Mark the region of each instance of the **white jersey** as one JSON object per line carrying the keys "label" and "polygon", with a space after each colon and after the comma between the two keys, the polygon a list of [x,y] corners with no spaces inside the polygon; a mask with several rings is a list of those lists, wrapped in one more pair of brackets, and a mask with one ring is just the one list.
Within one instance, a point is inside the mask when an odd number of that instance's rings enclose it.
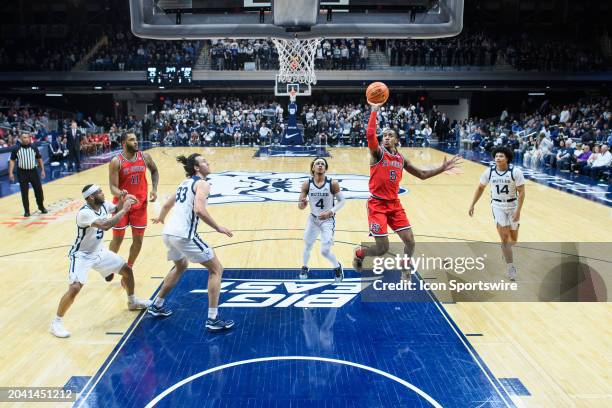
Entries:
{"label": "white jersey", "polygon": [[178,187],[176,191],[174,210],[169,219],[165,223],[163,234],[189,239],[193,238],[197,230],[199,219],[195,212],[194,206],[196,189],[195,186],[196,182],[203,179],[197,176],[192,177],[184,180]]}
{"label": "white jersey", "polygon": [[108,218],[111,213],[115,210],[116,206],[111,203],[105,202],[96,213],[88,204],[81,207],[77,213],[76,219],[77,227],[77,236],[73,245],[69,253],[69,257],[78,254],[88,254],[95,253],[103,249],[103,242],[104,230],[90,226],[91,224],[100,219],[104,220]]}
{"label": "white jersey", "polygon": [[319,188],[316,185],[312,177],[309,181],[309,188],[308,195],[310,206],[310,210],[313,216],[318,217],[323,212],[331,210],[334,205],[334,196],[331,191],[332,179],[326,177],[323,186]]}
{"label": "white jersey", "polygon": [[481,176],[480,180],[480,184],[484,185],[491,184],[491,202],[492,206],[502,208],[516,207],[518,203],[517,200],[517,186],[524,185],[525,181],[522,171],[518,168],[514,168],[511,164],[505,172],[499,172],[493,164],[489,169],[485,170]]}

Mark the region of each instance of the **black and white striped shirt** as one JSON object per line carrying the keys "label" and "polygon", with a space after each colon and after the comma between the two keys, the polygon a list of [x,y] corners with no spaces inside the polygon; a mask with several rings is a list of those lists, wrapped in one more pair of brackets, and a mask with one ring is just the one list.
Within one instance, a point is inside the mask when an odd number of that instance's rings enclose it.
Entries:
{"label": "black and white striped shirt", "polygon": [[41,158],[40,152],[37,147],[35,147],[31,145],[22,145],[17,149],[12,151],[10,159],[13,160],[17,160],[17,165],[19,169],[26,170],[31,170],[36,168],[37,164],[37,159]]}

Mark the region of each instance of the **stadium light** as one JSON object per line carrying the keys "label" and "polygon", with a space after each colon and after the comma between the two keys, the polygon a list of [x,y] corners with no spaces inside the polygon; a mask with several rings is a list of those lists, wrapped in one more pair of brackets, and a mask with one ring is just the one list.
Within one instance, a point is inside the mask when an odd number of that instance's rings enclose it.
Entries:
{"label": "stadium light", "polygon": [[45,95],[45,96],[50,97],[61,97],[64,95],[60,93],[48,93],[46,94]]}

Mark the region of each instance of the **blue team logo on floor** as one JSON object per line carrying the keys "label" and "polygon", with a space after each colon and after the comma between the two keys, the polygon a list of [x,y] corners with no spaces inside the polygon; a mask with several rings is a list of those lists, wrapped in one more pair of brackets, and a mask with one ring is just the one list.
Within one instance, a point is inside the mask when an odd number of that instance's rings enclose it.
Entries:
{"label": "blue team logo on floor", "polygon": [[[249,172],[224,172],[209,175],[207,179],[211,185],[211,193],[208,200],[209,204],[218,204],[244,202],[263,202],[267,201],[288,202],[297,202],[300,194],[302,183],[310,177],[304,173]],[[370,196],[368,186],[369,177],[364,175],[346,174],[331,174],[327,177],[337,180],[346,199],[366,199]],[[399,194],[405,194],[408,190],[401,187]]]}
{"label": "blue team logo on floor", "polygon": [[254,155],[254,157],[268,157],[266,156],[275,157],[329,157],[330,155],[324,147],[308,146],[261,146]]}

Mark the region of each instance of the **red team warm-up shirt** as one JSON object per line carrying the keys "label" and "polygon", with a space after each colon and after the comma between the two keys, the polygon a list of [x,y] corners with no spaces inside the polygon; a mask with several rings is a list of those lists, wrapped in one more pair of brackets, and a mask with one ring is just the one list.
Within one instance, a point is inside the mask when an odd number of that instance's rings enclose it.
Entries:
{"label": "red team warm-up shirt", "polygon": [[[120,190],[126,190],[130,194],[134,195],[139,202],[131,207],[135,209],[147,204],[148,190],[148,185],[146,175],[147,166],[140,150],[133,161],[130,161],[125,158],[122,153],[118,155],[120,164],[119,175],[119,182],[118,186]],[[113,201],[116,205],[118,198],[114,197]]]}
{"label": "red team warm-up shirt", "polygon": [[376,137],[376,113],[373,112],[370,118],[367,131],[368,145],[380,149],[382,156],[380,161],[370,166],[370,170],[369,191],[373,197],[385,200],[397,200],[403,173],[404,159],[400,153],[392,154],[381,146],[379,146]]}

